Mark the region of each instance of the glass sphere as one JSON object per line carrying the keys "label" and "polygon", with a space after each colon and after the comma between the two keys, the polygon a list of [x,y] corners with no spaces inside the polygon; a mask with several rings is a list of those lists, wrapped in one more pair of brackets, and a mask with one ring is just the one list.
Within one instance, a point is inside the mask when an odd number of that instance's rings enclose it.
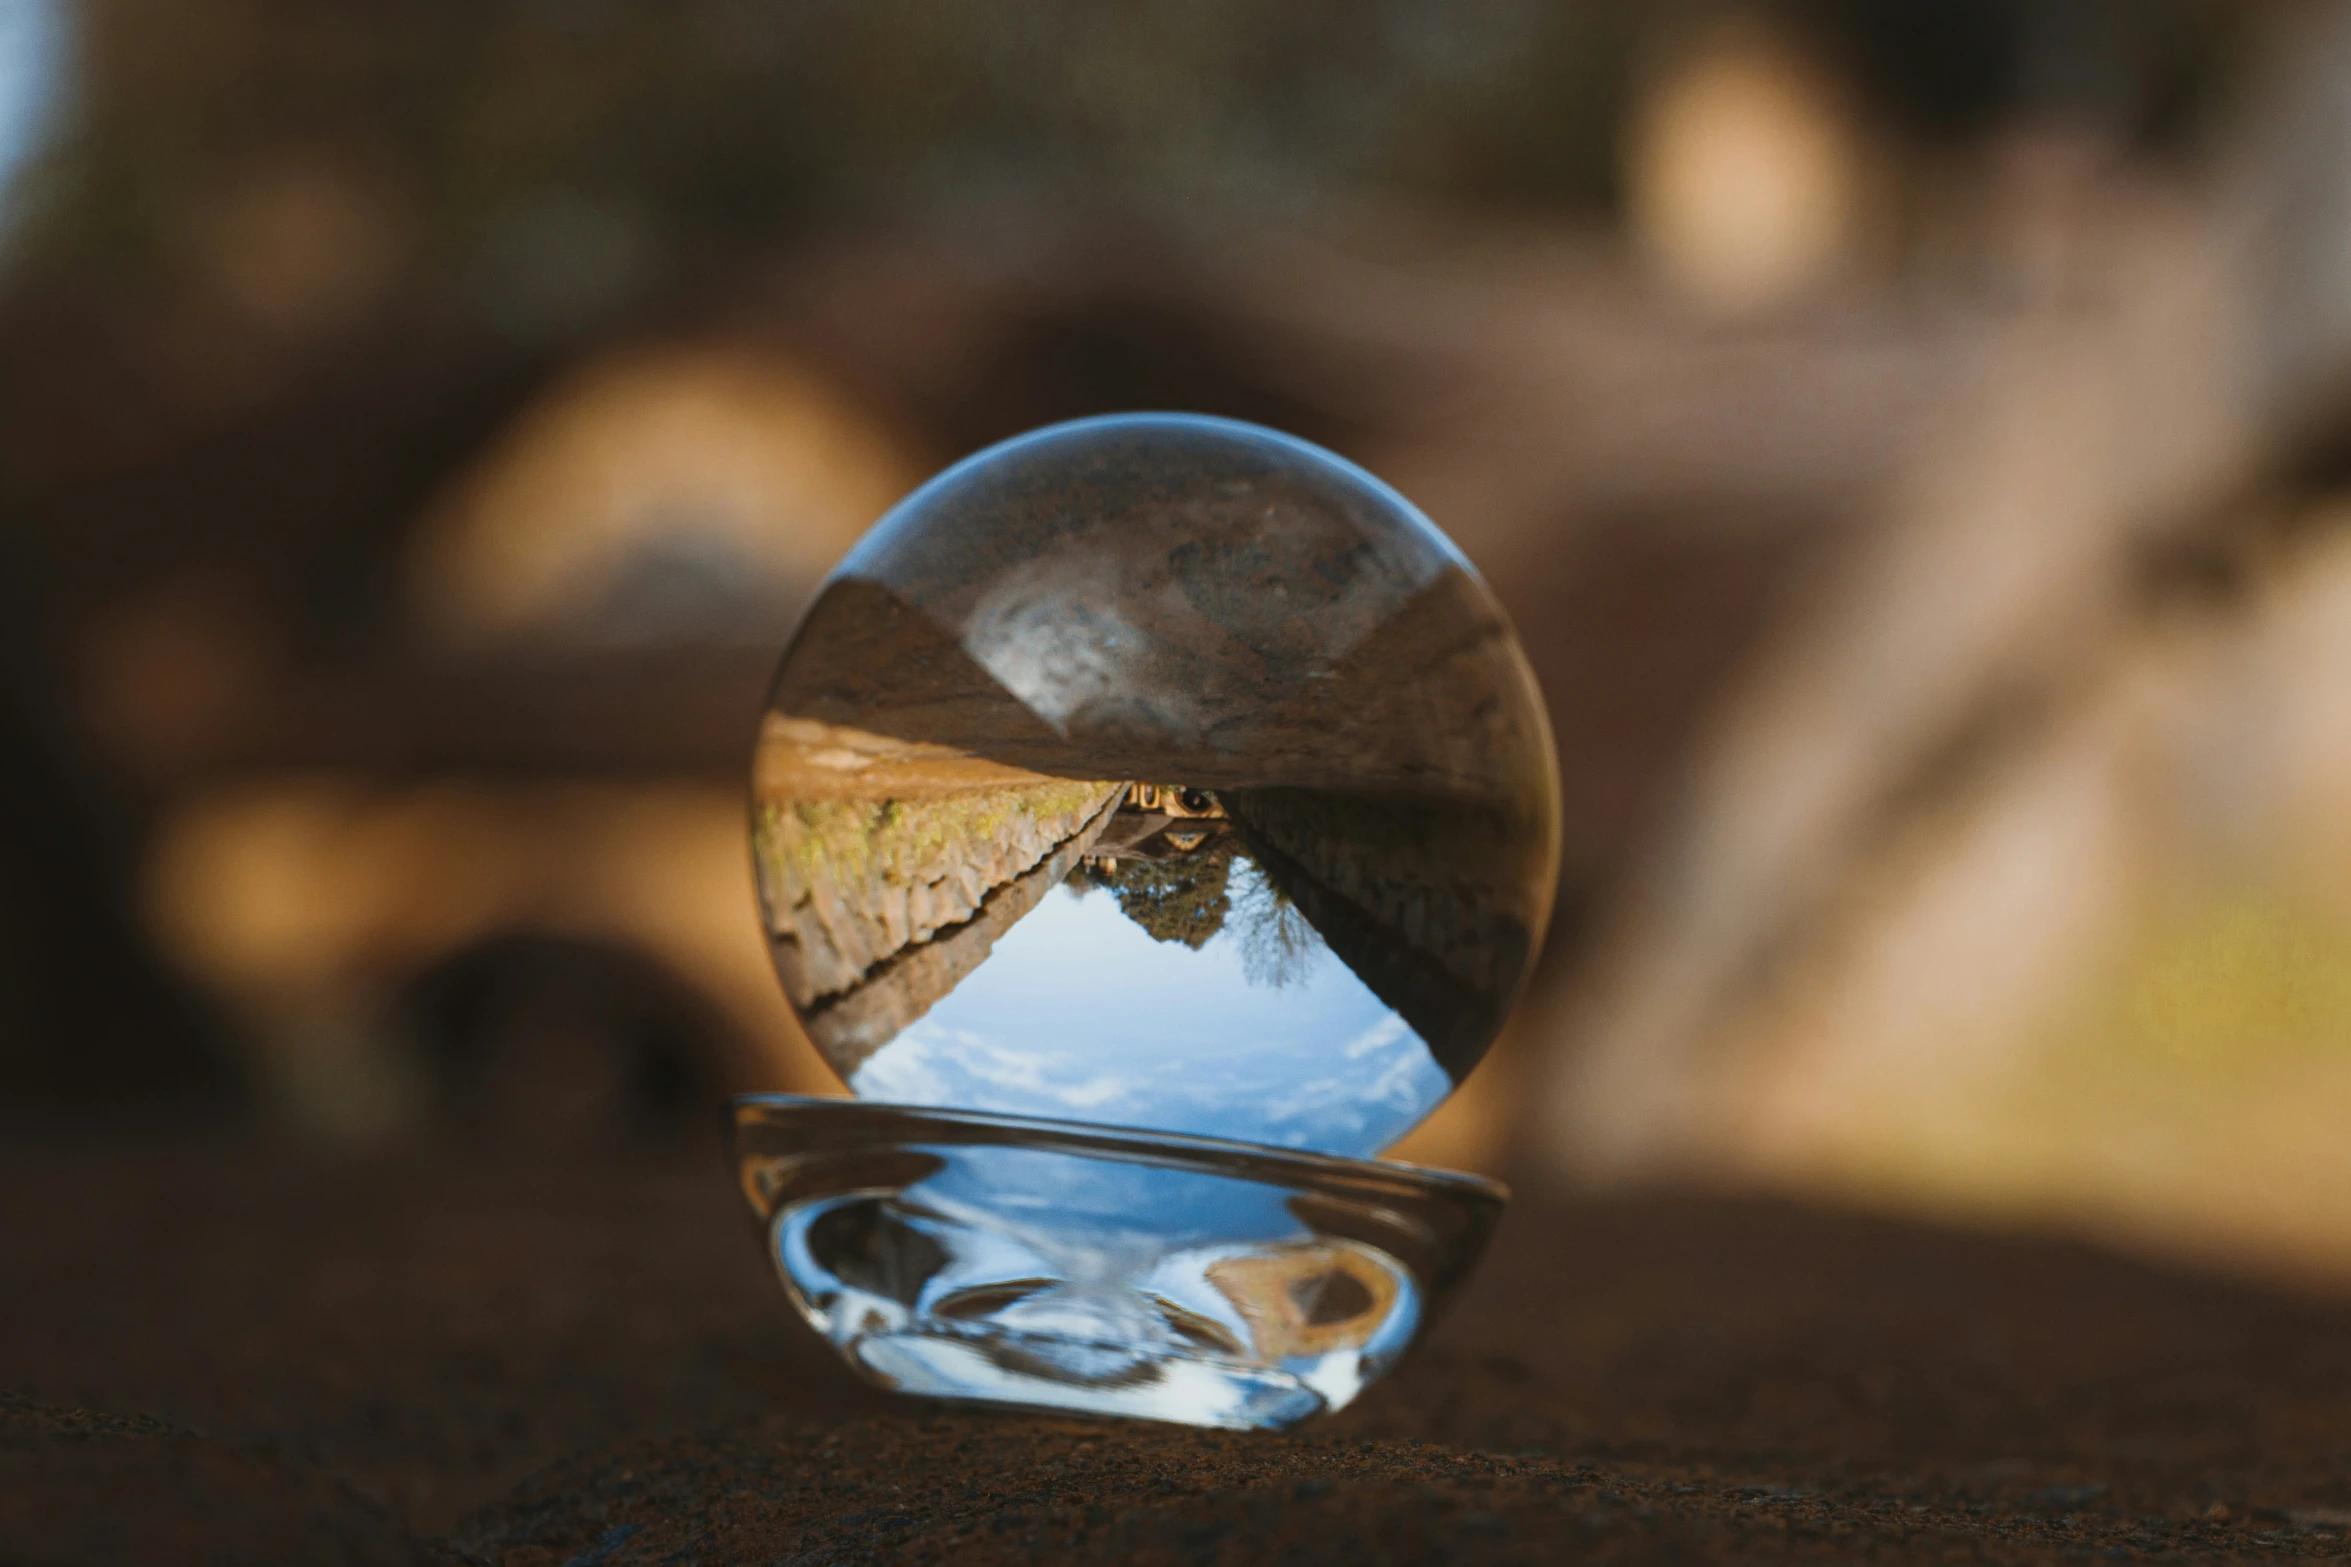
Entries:
{"label": "glass sphere", "polygon": [[756,750],[753,816],[757,883],[776,968],[807,1033],[861,1099],[1190,1133],[1357,1157],[1377,1152],[1422,1119],[1479,1060],[1517,997],[1541,939],[1555,879],[1560,824],[1553,753],[1534,682],[1503,613],[1457,550],[1400,495],[1361,469],[1310,444],[1252,425],[1194,416],[1132,415],[1054,425],[954,465],[895,507],[836,569],[805,618],[778,671]]}

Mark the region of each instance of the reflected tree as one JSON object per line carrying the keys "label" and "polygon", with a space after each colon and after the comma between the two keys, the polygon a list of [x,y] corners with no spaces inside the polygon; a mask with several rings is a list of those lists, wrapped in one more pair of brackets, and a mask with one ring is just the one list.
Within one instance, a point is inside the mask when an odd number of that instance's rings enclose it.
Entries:
{"label": "reflected tree", "polygon": [[1081,893],[1098,886],[1112,893],[1122,912],[1159,942],[1177,942],[1198,951],[1223,929],[1232,904],[1228,888],[1230,854],[1211,852],[1163,860],[1130,859],[1092,862],[1073,874],[1068,885]]}
{"label": "reflected tree", "polygon": [[1324,943],[1298,906],[1252,864],[1231,891],[1232,922],[1238,935],[1244,974],[1250,984],[1279,989],[1302,980],[1311,972],[1314,956]]}

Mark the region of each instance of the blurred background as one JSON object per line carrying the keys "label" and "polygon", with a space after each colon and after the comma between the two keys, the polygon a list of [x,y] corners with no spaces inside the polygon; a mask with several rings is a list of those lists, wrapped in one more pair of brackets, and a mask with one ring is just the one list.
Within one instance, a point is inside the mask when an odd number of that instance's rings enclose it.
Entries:
{"label": "blurred background", "polygon": [[760,690],[803,602],[846,545],[915,481],[973,448],[1051,419],[1137,407],[1228,413],[1322,441],[1393,480],[1463,544],[1514,615],[1548,696],[1567,795],[1561,910],[1534,993],[1489,1063],[1399,1154],[1545,1182],[1718,1184],[1980,1224],[2050,1228],[2279,1275],[2351,1284],[2351,51],[2351,7],[2238,0],[1378,0],[845,4],[838,0],[0,0],[0,1120],[33,1139],[180,1127],[351,1148],[704,1149],[724,1090],[837,1088],[788,1018],[751,909],[743,801]]}

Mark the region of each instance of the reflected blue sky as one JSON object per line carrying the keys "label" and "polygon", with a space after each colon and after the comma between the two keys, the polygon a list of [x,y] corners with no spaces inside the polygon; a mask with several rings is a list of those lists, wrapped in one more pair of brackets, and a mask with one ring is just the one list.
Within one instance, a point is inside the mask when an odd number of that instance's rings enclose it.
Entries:
{"label": "reflected blue sky", "polygon": [[[1065,885],[1051,891],[960,986],[868,1060],[850,1081],[859,1096],[885,1102],[946,1106],[1152,1128],[1352,1155],[1376,1153],[1422,1118],[1451,1088],[1421,1038],[1317,939],[1281,985],[1251,978],[1239,933],[1229,925],[1198,949],[1155,939],[1126,916],[1106,890],[1081,895]],[[1262,890],[1256,866],[1237,855],[1230,870],[1237,903]]]}
{"label": "reflected blue sky", "polygon": [[[1308,1232],[1287,1205],[1295,1190],[1256,1179],[1093,1156],[1076,1156],[1051,1148],[942,1146],[930,1149],[942,1162],[940,1170],[909,1189],[927,1211],[952,1217],[960,1225],[957,1271],[998,1269],[998,1278],[1100,1276],[1123,1254],[1158,1256],[1174,1249],[1215,1243],[1296,1239]],[[1027,1263],[1006,1252],[988,1255],[982,1241],[1029,1258]]]}

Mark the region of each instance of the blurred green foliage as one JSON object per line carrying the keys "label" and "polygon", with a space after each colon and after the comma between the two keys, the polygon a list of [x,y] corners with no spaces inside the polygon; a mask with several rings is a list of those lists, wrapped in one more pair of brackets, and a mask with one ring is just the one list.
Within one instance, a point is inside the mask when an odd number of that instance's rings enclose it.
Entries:
{"label": "blurred green foliage", "polygon": [[2339,1053],[2351,1048],[2351,933],[2340,920],[2280,894],[2257,891],[2191,908],[2158,923],[2133,947],[2109,984],[2101,988],[2083,1031],[2087,1045],[2104,1051],[2122,1071],[2175,1071],[2224,1077],[2245,1076],[2316,1053]]}
{"label": "blurred green foliage", "polygon": [[69,151],[47,179],[43,246],[121,264],[170,253],[193,205],[216,199],[244,165],[291,147],[325,149],[397,186],[420,210],[435,260],[462,269],[519,208],[561,200],[692,244],[696,237],[765,234],[859,208],[1075,177],[1178,202],[1214,198],[1292,207],[1333,189],[1368,185],[1469,199],[1574,206],[1605,202],[1635,10],[1625,5],[1558,5],[1535,0],[1198,0],[1113,6],[993,0],[685,0],[660,6],[604,0],[346,0],[92,0],[77,23],[82,67]]}
{"label": "blurred green foliage", "polygon": [[[1064,204],[1122,201],[1285,221],[1364,195],[1528,214],[1607,214],[1617,199],[1618,131],[1646,70],[1731,5],[1710,0],[1161,0],[1110,6],[1043,0],[84,0],[70,11],[76,68],[62,150],[31,183],[19,261],[81,276],[173,272],[206,243],[207,217],[289,157],[329,168],[394,218],[404,278],[498,305],[501,297],[600,308],[710,256],[870,212],[1051,189]],[[2174,124],[2221,60],[2246,8],[2194,0],[1755,0],[1844,69],[1888,129],[1911,136],[1971,135],[2006,108],[2072,104],[2132,125]]]}

